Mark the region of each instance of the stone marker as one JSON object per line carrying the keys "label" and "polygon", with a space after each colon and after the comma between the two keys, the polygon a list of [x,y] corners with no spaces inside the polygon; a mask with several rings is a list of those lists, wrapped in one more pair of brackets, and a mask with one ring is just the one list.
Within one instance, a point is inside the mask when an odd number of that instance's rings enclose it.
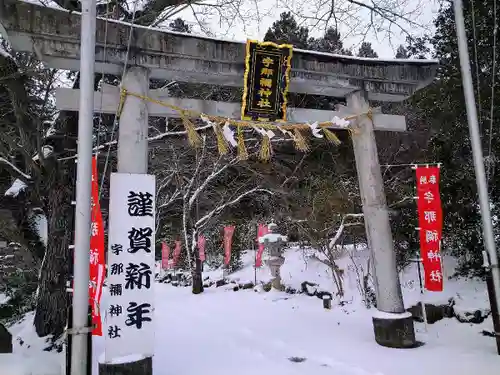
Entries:
{"label": "stone marker", "polygon": [[276,224],[272,223],[268,225],[269,232],[265,235],[259,238],[259,243],[262,243],[269,254],[269,258],[266,263],[269,265],[273,279],[271,285],[272,283],[272,288],[279,290],[285,290],[281,282],[280,269],[284,263],[285,259],[283,256],[283,252],[285,248],[287,241],[287,237],[281,235],[277,233],[277,228]]}

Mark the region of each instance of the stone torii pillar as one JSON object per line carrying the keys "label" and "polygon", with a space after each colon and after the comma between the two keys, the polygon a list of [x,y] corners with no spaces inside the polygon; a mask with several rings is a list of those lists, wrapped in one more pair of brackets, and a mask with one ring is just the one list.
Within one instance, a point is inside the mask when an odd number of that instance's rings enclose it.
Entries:
{"label": "stone torii pillar", "polygon": [[[352,140],[364,216],[366,234],[373,262],[375,289],[377,297],[377,308],[381,313],[374,314],[373,319],[375,338],[378,343],[384,346],[400,348],[414,347],[416,343],[412,314],[405,312],[399,279],[388,210],[378,155],[373,122],[368,116],[360,116],[355,121]],[[347,96],[347,106],[340,106],[340,113],[367,113],[370,108],[365,92],[359,91]]]}
{"label": "stone torii pillar", "polygon": [[[118,165],[118,172],[123,173],[147,174],[148,170],[148,118],[149,116],[147,103],[140,99],[132,96],[125,97],[120,118],[118,137],[118,153],[117,157]],[[149,70],[139,67],[131,67],[125,73],[122,85],[124,89],[147,97],[149,93]]]}
{"label": "stone torii pillar", "polygon": [[[128,96],[123,104],[120,120],[118,134],[118,142],[117,159],[118,163],[117,172],[121,173],[140,174],[147,174],[149,162],[148,143],[148,106],[144,101],[135,97]],[[124,375],[128,374],[141,375],[153,375],[153,357],[145,357],[138,360],[120,363],[106,362],[99,362],[99,375]],[[140,95],[148,96],[149,92],[149,70],[141,67],[131,67],[125,72],[122,84],[124,89],[134,92]]]}

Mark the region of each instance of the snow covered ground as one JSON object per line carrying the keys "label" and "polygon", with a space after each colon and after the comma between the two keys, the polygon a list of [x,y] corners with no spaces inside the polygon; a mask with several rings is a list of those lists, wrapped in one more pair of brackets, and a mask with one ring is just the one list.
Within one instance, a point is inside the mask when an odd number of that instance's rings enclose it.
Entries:
{"label": "snow covered ground", "polygon": [[[483,330],[493,330],[490,318],[480,325],[459,323],[456,319],[445,319],[430,326],[426,334],[421,323],[416,323],[417,337],[426,344],[416,349],[399,350],[381,347],[374,342],[371,316],[374,311],[365,309],[360,303],[352,271],[346,271],[345,280],[348,304],[324,310],[320,299],[299,294],[293,295],[277,292],[256,292],[251,289],[234,292],[229,286],[207,288],[202,295],[192,295],[189,288],[173,287],[169,284],[156,284],[156,326],[154,368],[155,375],[191,375],[195,374],[242,375],[305,375],[333,374],[338,375],[415,375],[425,373],[438,373],[458,375],[469,375],[475,373],[483,375],[498,374],[500,366],[500,356],[496,355],[494,339],[479,334]],[[325,266],[316,260],[305,257],[302,251],[289,250],[281,273],[286,284],[297,287],[305,280],[319,283],[323,289],[335,290]],[[462,307],[471,306],[479,310],[487,307],[487,297],[484,284],[477,281],[465,280],[461,281],[446,281],[444,293],[427,293],[426,301],[446,303],[449,297],[454,297]],[[31,318],[11,328],[13,334],[34,342],[30,349],[16,342],[15,351],[22,356],[30,356],[40,352],[40,340],[25,338],[32,336]],[[414,268],[410,268],[402,276],[405,305],[409,306],[419,301],[418,278]],[[254,280],[253,253],[244,258],[245,267],[230,276],[243,282]],[[94,341],[94,374],[97,374],[97,359],[103,352],[104,338],[96,337]],[[257,272],[257,280],[267,280],[271,277],[265,268]],[[49,353],[46,360],[51,363],[56,356],[62,361],[62,354]],[[221,270],[204,273],[214,279],[220,278]],[[361,265],[366,258],[364,250],[356,254]],[[452,268],[452,259],[446,259],[447,269]],[[343,266],[347,269],[350,261],[346,259]]]}
{"label": "snow covered ground", "polygon": [[[461,324],[453,320],[445,320],[432,325],[428,335],[419,334],[419,339],[427,343],[423,347],[411,350],[397,350],[380,347],[374,342],[370,311],[359,309],[355,310],[350,306],[329,311],[323,309],[319,299],[301,295],[289,296],[273,292],[260,294],[252,291],[223,291],[209,288],[202,296],[193,296],[187,288],[175,288],[160,284],[157,289],[157,331],[156,339],[157,354],[154,359],[155,374],[160,375],[174,374],[189,375],[200,373],[227,375],[253,375],[257,373],[265,375],[322,374],[351,375],[409,375],[425,373],[442,373],[460,375],[479,373],[483,375],[498,374],[500,359],[496,354],[493,340],[478,334],[483,327]],[[95,346],[98,352],[102,351],[102,340],[97,338]],[[293,357],[306,358],[303,363],[289,361]],[[418,331],[422,330],[421,324],[417,324]],[[491,328],[488,321],[485,326]]]}
{"label": "snow covered ground", "polygon": [[8,328],[13,338],[13,343],[14,355],[0,354],[0,375],[60,375],[64,374],[63,370],[64,356],[60,353],[43,351],[47,346],[46,339],[37,337],[33,324],[34,312],[26,314],[23,320]]}

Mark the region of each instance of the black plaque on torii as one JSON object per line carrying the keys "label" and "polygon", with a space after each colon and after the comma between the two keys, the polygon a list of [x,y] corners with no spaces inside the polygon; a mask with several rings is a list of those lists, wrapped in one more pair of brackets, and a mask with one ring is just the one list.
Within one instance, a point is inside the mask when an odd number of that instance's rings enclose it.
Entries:
{"label": "black plaque on torii", "polygon": [[246,47],[244,86],[241,115],[241,120],[266,121],[286,121],[287,96],[290,78],[291,62],[293,46],[289,45],[280,45],[270,42],[261,42],[248,40]]}

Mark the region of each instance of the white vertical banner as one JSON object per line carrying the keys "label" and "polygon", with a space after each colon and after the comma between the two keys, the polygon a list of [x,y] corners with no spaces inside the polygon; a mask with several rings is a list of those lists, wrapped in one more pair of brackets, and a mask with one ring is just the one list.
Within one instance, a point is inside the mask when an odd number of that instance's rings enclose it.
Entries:
{"label": "white vertical banner", "polygon": [[108,250],[107,306],[105,322],[105,362],[121,357],[136,354],[152,356],[154,352],[154,295],[153,290],[155,270],[155,176],[143,174],[112,173],[110,183]]}

